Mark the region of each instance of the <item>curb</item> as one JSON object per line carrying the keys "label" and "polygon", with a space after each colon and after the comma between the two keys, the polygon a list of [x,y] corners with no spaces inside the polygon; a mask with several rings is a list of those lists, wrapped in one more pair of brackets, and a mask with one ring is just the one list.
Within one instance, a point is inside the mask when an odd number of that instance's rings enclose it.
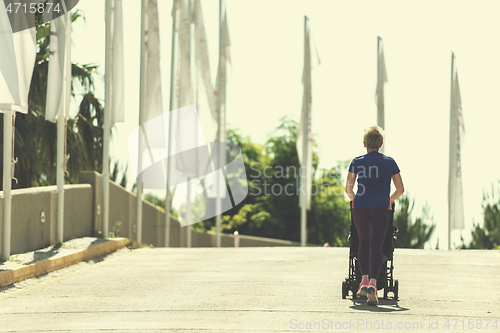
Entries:
{"label": "curb", "polygon": [[130,241],[126,238],[121,238],[116,240],[111,240],[101,243],[89,246],[88,248],[66,255],[57,257],[49,258],[33,263],[21,268],[10,270],[0,271],[0,287],[4,287],[23,280],[33,277],[43,275],[80,262],[89,260],[115,251],[124,247]]}

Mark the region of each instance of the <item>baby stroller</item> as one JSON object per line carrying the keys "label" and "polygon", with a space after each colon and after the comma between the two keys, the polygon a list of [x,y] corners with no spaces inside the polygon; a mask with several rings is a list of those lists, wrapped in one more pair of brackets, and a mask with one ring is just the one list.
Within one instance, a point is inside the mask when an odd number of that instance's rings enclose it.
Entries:
{"label": "baby stroller", "polygon": [[[392,202],[390,218],[383,245],[383,261],[377,281],[377,290],[384,290],[384,294],[383,298],[387,299],[388,293],[392,291],[394,300],[398,300],[398,280],[394,280],[393,275],[393,259],[394,247],[397,239],[396,235],[398,230],[394,225],[394,210],[395,204]],[[348,240],[350,242],[349,265],[349,275],[342,283],[342,298],[345,299],[350,291],[352,291],[353,299],[357,297],[356,293],[357,293],[361,279],[361,273],[359,268],[357,255],[359,243],[359,238],[355,224],[353,223],[352,212],[352,201],[351,203],[351,217],[350,230]]]}

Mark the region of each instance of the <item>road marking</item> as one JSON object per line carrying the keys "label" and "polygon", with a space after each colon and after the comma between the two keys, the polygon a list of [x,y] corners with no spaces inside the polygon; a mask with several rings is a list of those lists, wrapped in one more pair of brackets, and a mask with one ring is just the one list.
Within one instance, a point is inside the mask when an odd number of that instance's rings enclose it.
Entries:
{"label": "road marking", "polygon": [[[104,265],[110,263],[114,262],[118,260],[136,253],[139,252],[135,250],[130,252],[114,258],[106,259],[101,262],[94,264],[76,271],[71,272],[58,277],[56,277],[22,289],[8,293],[4,295],[0,296],[0,302],[5,300],[13,296],[16,296],[26,292],[31,291],[52,283],[60,281],[79,274],[95,269]],[[71,266],[66,267],[70,268]]]}

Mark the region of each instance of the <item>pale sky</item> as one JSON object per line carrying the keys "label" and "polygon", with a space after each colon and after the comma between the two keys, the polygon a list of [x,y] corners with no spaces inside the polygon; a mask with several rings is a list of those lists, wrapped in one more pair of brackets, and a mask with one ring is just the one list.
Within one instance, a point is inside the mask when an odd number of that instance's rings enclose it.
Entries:
{"label": "pale sky", "polygon": [[[375,89],[377,77],[377,35],[383,38],[388,81],[385,87],[386,146],[385,153],[395,159],[400,168],[406,191],[417,199],[414,213],[420,214],[422,205],[428,203],[438,228],[427,247],[434,248],[438,237],[441,249],[447,246],[447,206],[451,52],[455,53],[458,71],[466,133],[462,156],[465,226],[462,235],[469,240],[473,221],[482,222],[482,196],[500,177],[498,142],[500,75],[500,2],[494,0],[477,2],[455,1],[387,1],[287,0],[227,0],[227,11],[231,43],[232,72],[228,82],[227,111],[228,127],[237,128],[254,142],[262,144],[279,124],[279,119],[287,115],[299,121],[302,102],[303,39],[304,15],[308,16],[321,64],[313,70],[312,101],[312,130],[317,141],[320,166],[328,168],[343,160],[349,160],[364,153],[362,142],[363,129],[376,123]],[[123,0],[125,29],[125,122],[117,125],[111,148],[112,158],[128,161],[127,137],[138,124],[140,44],[140,0]],[[104,0],[80,0],[77,8],[85,12],[86,22],[81,21],[73,26],[73,47],[72,60],[81,63],[97,63],[104,75]],[[164,109],[168,112],[170,69],[171,27],[172,0],[159,0]],[[217,67],[218,27],[218,0],[201,0],[207,34],[213,81]],[[452,238],[456,246],[460,243],[460,231],[455,231]],[[103,82],[98,84],[98,96],[104,97]]]}

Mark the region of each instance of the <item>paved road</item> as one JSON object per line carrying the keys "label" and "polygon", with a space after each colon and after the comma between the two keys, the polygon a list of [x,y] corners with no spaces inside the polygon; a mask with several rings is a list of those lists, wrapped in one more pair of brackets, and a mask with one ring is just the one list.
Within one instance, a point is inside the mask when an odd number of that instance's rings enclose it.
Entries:
{"label": "paved road", "polygon": [[33,332],[90,332],[94,331],[127,332],[342,332],[370,332],[391,330],[409,332],[488,332],[500,332],[500,251],[432,251],[395,249],[395,276],[400,282],[400,301],[382,300],[378,307],[370,307],[362,302],[341,298],[341,283],[348,273],[348,249],[344,248],[240,248],[144,249],[132,251],[123,250],[96,264],[82,263],[44,277],[32,280],[3,291],[0,295],[0,331]]}

